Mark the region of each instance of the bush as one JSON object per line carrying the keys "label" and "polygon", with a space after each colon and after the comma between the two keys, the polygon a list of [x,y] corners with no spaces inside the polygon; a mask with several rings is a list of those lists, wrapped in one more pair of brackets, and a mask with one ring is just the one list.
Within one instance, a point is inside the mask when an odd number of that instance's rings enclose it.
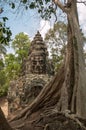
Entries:
{"label": "bush", "polygon": [[7,83],[2,86],[0,86],[0,97],[5,96],[7,95],[9,84]]}

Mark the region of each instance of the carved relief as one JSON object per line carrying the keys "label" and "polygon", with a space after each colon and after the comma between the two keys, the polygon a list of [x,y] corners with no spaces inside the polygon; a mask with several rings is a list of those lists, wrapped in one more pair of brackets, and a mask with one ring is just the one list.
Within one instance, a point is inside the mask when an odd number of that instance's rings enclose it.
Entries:
{"label": "carved relief", "polygon": [[30,51],[29,59],[30,65],[30,71],[31,73],[40,74],[45,74],[46,72],[46,66],[47,62],[46,64],[47,53],[48,55],[47,50],[46,45],[45,45],[41,36],[39,32],[37,32],[37,33],[34,38],[34,39],[31,44]]}

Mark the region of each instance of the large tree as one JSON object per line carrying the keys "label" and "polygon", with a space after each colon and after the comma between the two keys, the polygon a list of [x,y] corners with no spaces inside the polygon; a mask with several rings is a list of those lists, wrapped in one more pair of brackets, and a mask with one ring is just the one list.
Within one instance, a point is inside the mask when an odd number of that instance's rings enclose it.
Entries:
{"label": "large tree", "polygon": [[14,48],[15,52],[15,53],[17,56],[21,61],[21,63],[24,58],[25,56],[27,58],[30,45],[30,40],[27,34],[26,34],[22,32],[20,32],[20,33],[16,35],[12,43],[12,47]]}
{"label": "large tree", "polygon": [[64,22],[60,21],[59,21],[55,23],[53,27],[54,28],[48,29],[50,30],[46,33],[45,38],[44,40],[48,48],[49,52],[49,56],[53,63],[55,71],[57,72],[59,68],[63,62],[64,54],[65,56],[65,51],[67,40],[67,26]]}
{"label": "large tree", "polygon": [[[12,43],[12,47],[14,48],[15,52],[15,57],[14,55],[15,59],[14,62],[18,63],[15,65],[17,65],[15,69],[14,67],[14,71],[16,69],[17,71],[15,72],[19,72],[20,69],[20,73],[23,71],[23,67],[24,63],[28,56],[29,52],[30,43],[30,39],[29,39],[28,35],[22,32],[20,32],[20,33],[16,35]],[[19,69],[17,69],[18,65],[19,67]]]}
{"label": "large tree", "polygon": [[20,72],[21,64],[18,58],[13,54],[7,54],[5,57],[5,65],[4,70],[9,81],[12,80],[16,79],[17,78],[18,78]]}
{"label": "large tree", "polygon": [[[67,0],[67,2],[65,6],[60,0],[53,0],[53,1],[57,7],[58,6],[67,16],[68,24],[68,32],[67,30],[68,38],[68,42],[66,52],[65,62],[64,64],[56,75],[48,85],[44,87],[40,94],[38,96],[32,103],[30,106],[29,106],[23,111],[18,115],[11,120],[11,124],[14,128],[19,129],[28,130],[26,129],[34,130],[32,129],[39,130],[45,130],[50,129],[47,124],[39,124],[39,122],[42,123],[44,120],[46,123],[46,120],[50,113],[57,110],[60,111],[64,111],[69,110],[75,114],[83,118],[86,118],[86,90],[85,85],[86,87],[86,82],[85,77],[86,77],[84,60],[83,55],[83,51],[82,46],[83,42],[79,25],[78,15],[77,8],[77,1],[75,0]],[[44,114],[46,115],[47,112],[47,116],[44,117],[46,118],[43,118]],[[50,2],[50,0],[46,0],[46,2]],[[31,7],[33,7],[33,4],[35,3],[32,3]],[[39,1],[43,4],[42,0],[41,1]],[[52,111],[51,110],[50,112],[51,108],[53,108]]]}

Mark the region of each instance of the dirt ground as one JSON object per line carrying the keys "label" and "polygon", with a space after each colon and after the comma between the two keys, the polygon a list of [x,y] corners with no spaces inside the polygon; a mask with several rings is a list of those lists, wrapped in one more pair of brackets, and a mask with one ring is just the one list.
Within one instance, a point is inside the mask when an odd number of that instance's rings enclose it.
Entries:
{"label": "dirt ground", "polygon": [[5,115],[6,119],[8,115],[8,103],[6,97],[2,97],[1,99],[0,97],[0,106]]}

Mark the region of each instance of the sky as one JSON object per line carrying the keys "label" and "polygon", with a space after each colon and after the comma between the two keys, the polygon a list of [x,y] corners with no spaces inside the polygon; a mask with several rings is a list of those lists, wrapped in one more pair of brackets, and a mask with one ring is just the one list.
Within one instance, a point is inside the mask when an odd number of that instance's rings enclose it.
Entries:
{"label": "sky", "polygon": [[[33,10],[29,9],[27,11],[22,9],[23,10],[17,9],[12,9],[8,7],[10,6],[4,5],[4,10],[2,14],[1,15],[2,17],[6,17],[4,16],[8,17],[8,19],[6,23],[6,26],[9,27],[12,33],[12,39],[16,38],[15,37],[15,35],[19,34],[21,32],[25,32],[23,33],[28,34],[29,38],[32,40],[35,35],[38,32],[36,31],[40,31],[41,34],[44,39],[44,37],[47,31],[51,28],[53,24],[52,21],[46,21],[42,19],[41,18],[37,12],[37,10]],[[7,49],[8,53],[12,53],[13,51],[11,47],[7,47]],[[2,6],[3,8],[3,5]]]}
{"label": "sky", "polygon": [[[6,5],[5,4],[4,13],[3,11],[2,16],[7,16],[9,20],[7,22],[7,26],[10,27],[10,28],[12,32],[12,38],[16,37],[14,36],[21,32],[23,32],[27,34],[28,34],[29,38],[32,39],[33,39],[33,38],[38,30],[39,30],[43,38],[44,38],[45,35],[50,28],[52,28],[52,27],[54,23],[55,19],[54,19],[50,21],[46,21],[40,18],[40,17],[36,10],[30,10],[30,9],[27,11],[26,11],[22,9],[23,10],[19,10],[17,9],[13,10]],[[86,36],[86,6],[82,4],[78,4],[79,19],[81,28],[82,28],[82,30]],[[12,52],[12,49],[10,48],[7,50],[10,52]]]}
{"label": "sky", "polygon": [[4,11],[2,14],[2,16],[4,16],[8,17],[9,20],[7,22],[7,26],[10,27],[10,28],[12,32],[12,37],[14,38],[16,34],[21,33],[19,32],[24,32],[28,34],[30,38],[33,38],[37,31],[38,31],[38,29],[44,38],[45,33],[50,29],[52,23],[50,21],[46,21],[40,18],[40,17],[36,10],[30,10],[30,9],[26,11],[22,9],[23,10],[18,9],[20,10],[16,9],[14,10],[10,8],[10,10],[8,6],[5,6]]}
{"label": "sky", "polygon": [[86,5],[82,4],[78,4],[78,12],[80,24],[81,27],[83,32],[85,35],[86,37]]}

